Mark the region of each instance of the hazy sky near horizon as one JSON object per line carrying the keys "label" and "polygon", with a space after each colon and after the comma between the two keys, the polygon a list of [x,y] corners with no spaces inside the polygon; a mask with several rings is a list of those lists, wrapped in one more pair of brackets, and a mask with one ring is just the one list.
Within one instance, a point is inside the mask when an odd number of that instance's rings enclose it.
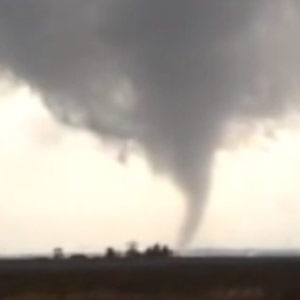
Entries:
{"label": "hazy sky near horizon", "polygon": [[[0,254],[48,252],[55,246],[62,246],[68,251],[97,251],[108,245],[123,247],[129,240],[137,240],[142,246],[158,241],[173,245],[184,215],[185,204],[183,196],[170,180],[152,173],[141,153],[133,151],[125,164],[118,163],[116,150],[102,143],[99,138],[86,130],[71,128],[55,120],[36,93],[27,86],[2,80],[0,86],[0,180],[1,184],[0,193]],[[207,205],[205,215],[190,248],[207,247],[264,247],[294,248],[300,246],[299,230],[300,226],[299,214],[300,208],[299,196],[300,188],[298,181],[300,177],[300,118],[296,114],[287,116],[277,122],[278,128],[271,139],[260,133],[265,124],[257,124],[250,134],[242,139],[238,139],[240,129],[231,130],[224,138],[224,148],[217,149],[213,170],[213,180],[210,198]],[[297,93],[292,97],[299,97]]]}

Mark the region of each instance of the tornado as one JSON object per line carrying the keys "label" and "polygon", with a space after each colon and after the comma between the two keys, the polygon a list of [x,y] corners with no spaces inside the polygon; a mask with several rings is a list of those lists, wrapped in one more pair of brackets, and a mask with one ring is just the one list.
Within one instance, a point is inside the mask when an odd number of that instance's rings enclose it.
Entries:
{"label": "tornado", "polygon": [[1,74],[26,83],[39,93],[55,117],[71,126],[84,126],[101,136],[108,136],[125,142],[133,141],[141,147],[154,172],[168,176],[184,193],[186,200],[186,217],[177,241],[182,248],[191,241],[200,222],[210,189],[210,176],[214,154],[220,145],[220,140],[227,123],[242,116],[252,119],[270,118],[297,103],[289,103],[289,94],[299,82],[300,58],[300,44],[298,36],[300,28],[298,0],[254,0],[248,1],[230,0],[68,0],[0,0],[0,58]]}

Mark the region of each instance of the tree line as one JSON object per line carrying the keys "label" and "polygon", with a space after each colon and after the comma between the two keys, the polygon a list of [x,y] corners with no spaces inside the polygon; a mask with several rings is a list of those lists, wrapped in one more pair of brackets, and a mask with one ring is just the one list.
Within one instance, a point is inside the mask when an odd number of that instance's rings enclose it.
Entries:
{"label": "tree line", "polygon": [[102,255],[93,256],[89,256],[83,253],[79,253],[70,255],[69,256],[65,255],[63,248],[59,247],[54,248],[53,253],[53,259],[60,260],[65,259],[74,260],[99,259],[113,260],[116,259],[131,259],[146,258],[150,259],[161,258],[168,258],[174,256],[174,251],[166,245],[162,245],[157,243],[153,245],[148,247],[144,250],[139,250],[138,246],[136,242],[130,242],[127,246],[127,250],[123,251],[118,250],[113,247],[107,247],[105,251]]}

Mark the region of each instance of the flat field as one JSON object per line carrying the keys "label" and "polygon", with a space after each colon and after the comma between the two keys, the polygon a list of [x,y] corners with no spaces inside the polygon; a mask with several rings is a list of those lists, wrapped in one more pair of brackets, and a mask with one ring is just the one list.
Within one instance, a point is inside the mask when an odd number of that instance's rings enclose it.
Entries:
{"label": "flat field", "polygon": [[71,300],[114,300],[175,299],[223,300],[244,299],[266,299],[270,300],[281,299],[300,299],[300,257],[219,257],[215,258],[175,258],[151,259],[98,259],[60,260],[42,259],[20,260],[0,260],[0,299],[11,300],[56,300],[60,299]]}

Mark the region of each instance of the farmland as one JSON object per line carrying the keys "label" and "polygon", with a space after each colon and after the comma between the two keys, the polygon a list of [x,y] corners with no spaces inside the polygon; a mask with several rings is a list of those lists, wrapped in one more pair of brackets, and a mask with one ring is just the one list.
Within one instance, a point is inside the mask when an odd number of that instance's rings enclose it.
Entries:
{"label": "farmland", "polygon": [[296,257],[226,257],[192,258],[168,257],[170,258],[152,259],[139,258],[131,259],[111,259],[95,258],[71,260],[70,259],[58,260],[44,258],[20,260],[0,260],[0,295],[1,299],[13,300],[62,299],[78,300],[83,299],[91,300],[112,299],[205,299],[294,299],[300,299],[300,258]]}

